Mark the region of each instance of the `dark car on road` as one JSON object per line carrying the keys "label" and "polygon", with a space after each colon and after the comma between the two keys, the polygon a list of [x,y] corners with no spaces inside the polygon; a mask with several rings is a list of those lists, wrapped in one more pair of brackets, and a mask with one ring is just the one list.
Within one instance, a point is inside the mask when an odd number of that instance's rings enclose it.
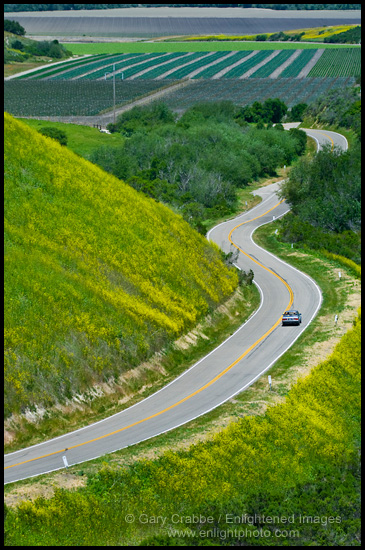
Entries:
{"label": "dark car on road", "polygon": [[288,310],[283,314],[282,319],[282,326],[287,325],[300,325],[302,321],[302,317],[300,313],[296,310]]}

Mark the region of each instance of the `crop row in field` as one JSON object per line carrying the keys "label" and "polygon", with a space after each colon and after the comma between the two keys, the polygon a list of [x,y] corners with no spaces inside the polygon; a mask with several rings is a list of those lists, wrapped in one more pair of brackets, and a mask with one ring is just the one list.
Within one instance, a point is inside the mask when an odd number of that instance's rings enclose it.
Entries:
{"label": "crop row in field", "polygon": [[[189,61],[181,54],[177,59],[171,60],[171,64],[164,65],[163,64],[161,68],[161,63],[153,63],[149,62],[136,67],[131,67],[123,73],[125,78],[137,77],[138,73],[146,69],[155,70],[157,67],[159,72],[164,73],[168,70],[169,65],[174,67],[183,65],[186,63],[190,63],[194,60],[208,54],[197,52],[190,55]],[[159,58],[159,62],[163,62],[164,59]],[[115,75],[118,76],[121,78],[121,75]],[[168,55],[173,55],[172,53]],[[158,65],[158,67],[155,66]]]}
{"label": "crop row in field", "polygon": [[232,66],[243,62],[244,60],[250,53],[249,51],[242,51],[240,52],[228,52],[230,57],[226,58],[226,57],[214,65],[210,67],[209,66],[199,72],[200,73],[194,77],[196,78],[209,78],[213,76],[217,76],[220,72]]}
{"label": "crop row in field", "polygon": [[186,64],[190,64],[206,54],[205,52],[194,52],[184,53],[180,52],[178,57],[166,63],[156,65],[143,72],[143,74],[135,73],[132,77],[137,77],[151,79],[159,78],[168,71],[174,71],[178,67]]}
{"label": "crop row in field", "polygon": [[313,77],[320,76],[326,77],[339,76],[343,77],[348,76],[353,76],[357,77],[361,75],[361,49],[334,49],[332,50],[326,50],[307,76]]}
{"label": "crop row in field", "polygon": [[266,63],[253,73],[255,78],[261,78],[261,77],[265,78],[269,76],[286,61],[293,55],[293,52],[289,50],[283,50],[278,53],[275,57]]}
{"label": "crop row in field", "polygon": [[[126,63],[120,63],[118,67],[116,66],[115,78],[131,78],[133,79],[143,73],[147,72],[156,67],[163,67],[172,63],[179,63],[180,58],[195,54],[190,54],[178,52],[170,52],[172,53],[145,54],[139,58],[136,62],[132,60]],[[98,73],[92,73],[86,78],[100,78],[102,71],[101,69]],[[113,77],[113,70],[107,77],[109,79]]]}
{"label": "crop row in field", "polygon": [[[281,99],[290,107],[300,102],[311,103],[320,95],[332,88],[342,87],[354,83],[354,77],[324,78],[313,78],[296,79],[290,78],[249,78],[240,80],[230,79],[204,80],[191,80],[189,85],[172,92],[164,97],[163,101],[174,110],[181,111],[200,101],[213,101],[228,100],[238,105],[247,105],[255,101],[264,101],[270,97]],[[91,116],[113,107],[113,85],[111,81],[47,81],[11,81],[4,82],[4,110],[16,116],[60,116]],[[115,85],[116,105],[122,105],[163,87],[164,81],[136,79],[137,80],[118,80]]]}
{"label": "crop row in field", "polygon": [[[342,49],[337,48],[332,50],[272,50],[237,52],[235,50],[210,52],[165,52],[116,54],[95,59],[75,61],[52,68],[48,67],[25,76],[26,80],[41,79],[101,79],[108,72],[108,78],[112,78],[113,64],[115,64],[115,79],[122,79],[137,78],[150,79],[213,78],[243,78],[250,76],[255,78],[278,77],[297,77],[302,70],[312,76],[359,76],[361,67],[361,50],[348,48]],[[318,58],[312,59],[316,53],[324,53]]]}
{"label": "crop row in field", "polygon": [[61,73],[65,71],[69,71],[76,67],[88,64],[99,59],[103,59],[104,60],[112,56],[113,54],[108,55],[102,54],[98,54],[96,55],[88,56],[85,58],[70,60],[60,63],[51,64],[50,66],[42,66],[28,73],[19,73],[16,78],[19,79],[36,79],[41,78],[50,77],[58,73]]}
{"label": "crop row in field", "polygon": [[297,77],[301,70],[311,61],[317,50],[303,50],[300,54],[295,60],[295,61],[285,68],[280,75],[281,78]]}

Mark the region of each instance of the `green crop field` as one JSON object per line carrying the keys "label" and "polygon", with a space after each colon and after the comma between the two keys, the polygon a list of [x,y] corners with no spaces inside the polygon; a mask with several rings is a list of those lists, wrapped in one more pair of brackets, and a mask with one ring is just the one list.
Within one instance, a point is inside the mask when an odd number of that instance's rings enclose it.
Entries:
{"label": "green crop field", "polygon": [[[111,108],[113,104],[113,82],[87,80],[83,81],[51,80],[19,80],[21,81],[12,80],[4,83],[4,110],[15,116],[90,116],[95,115],[106,109]],[[159,90],[165,86],[167,82],[150,80],[143,80],[139,81],[119,81],[116,85],[116,105],[123,105],[153,91]]]}
{"label": "green crop field", "polygon": [[334,49],[332,50],[326,50],[314,67],[310,71],[308,76],[313,77],[352,76],[356,77],[361,75],[361,49],[355,49],[346,50],[338,49]]}
{"label": "green crop field", "polygon": [[319,76],[317,77],[359,76],[361,68],[361,50],[357,48],[336,48],[329,50],[315,48],[308,50],[298,48],[281,50],[273,48],[267,49],[226,50],[176,51],[142,52],[94,55],[86,59],[76,60],[54,66],[48,66],[24,75],[20,74],[14,80],[110,80],[114,74],[116,80],[142,79],[147,80],[194,78],[244,78],[249,76],[265,78]]}
{"label": "green crop field", "polygon": [[[278,43],[266,42],[231,42],[197,42],[192,43],[184,42],[154,42],[102,43],[69,43],[65,42],[64,44],[74,55],[95,54],[135,53],[136,52],[143,53],[150,52],[203,51],[259,50],[286,49],[315,49],[320,48],[331,49],[340,47],[336,44],[294,43],[282,42]],[[344,47],[356,48],[361,49],[358,45],[344,45]]]}

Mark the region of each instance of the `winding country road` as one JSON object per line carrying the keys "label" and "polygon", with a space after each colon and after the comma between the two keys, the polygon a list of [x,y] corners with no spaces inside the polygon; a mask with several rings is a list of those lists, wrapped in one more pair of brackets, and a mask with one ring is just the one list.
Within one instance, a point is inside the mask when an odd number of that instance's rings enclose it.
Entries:
{"label": "winding country road", "polygon": [[[253,243],[252,235],[258,227],[286,214],[290,210],[285,202],[279,200],[276,193],[279,184],[273,184],[256,192],[264,198],[259,205],[235,219],[216,226],[208,233],[208,238],[216,243],[226,252],[238,248],[240,252],[237,261],[238,267],[246,271],[251,268],[255,275],[254,281],[261,293],[261,305],[246,323],[217,348],[165,387],[149,397],[127,409],[110,417],[86,427],[31,447],[5,455],[5,484],[63,468],[63,456],[67,457],[68,465],[77,464],[134,444],[175,428],[213,409],[248,387],[274,364],[276,360],[292,345],[309,324],[319,310],[322,300],[321,292],[315,281]],[[326,142],[347,149],[346,139],[334,132],[306,130],[316,140],[319,148]],[[304,320],[300,327],[281,327],[281,313],[292,306],[300,310]]]}

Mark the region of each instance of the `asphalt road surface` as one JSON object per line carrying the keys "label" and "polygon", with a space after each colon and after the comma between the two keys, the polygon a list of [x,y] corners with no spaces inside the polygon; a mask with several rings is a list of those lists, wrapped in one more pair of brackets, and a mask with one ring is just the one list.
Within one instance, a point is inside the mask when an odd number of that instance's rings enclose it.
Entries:
{"label": "asphalt road surface", "polygon": [[[4,477],[8,483],[66,467],[63,456],[69,465],[77,464],[134,444],[175,428],[213,409],[248,387],[257,379],[270,369],[273,364],[295,341],[310,323],[319,310],[322,299],[320,289],[313,280],[258,246],[252,241],[252,234],[258,227],[286,214],[290,210],[287,205],[279,200],[276,193],[279,184],[273,184],[258,191],[263,199],[259,205],[235,219],[216,226],[208,233],[208,238],[216,243],[226,252],[239,250],[236,266],[246,271],[254,270],[254,281],[261,293],[261,305],[251,318],[221,345],[172,382],[151,396],[123,411],[89,426],[28,448],[5,455]],[[344,138],[332,132],[308,130],[320,145],[326,142],[348,148]],[[281,327],[281,314],[291,306],[302,313],[303,323],[299,326]]]}

